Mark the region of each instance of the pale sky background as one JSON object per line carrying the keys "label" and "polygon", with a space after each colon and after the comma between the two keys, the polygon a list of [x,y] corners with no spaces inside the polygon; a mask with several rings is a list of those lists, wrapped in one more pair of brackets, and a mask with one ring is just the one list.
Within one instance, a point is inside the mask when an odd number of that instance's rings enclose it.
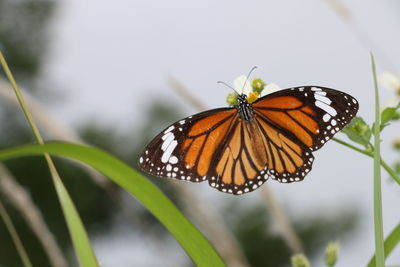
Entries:
{"label": "pale sky background", "polygon": [[[60,1],[51,32],[51,48],[42,77],[51,84],[54,91],[67,96],[63,103],[46,104],[56,117],[74,127],[92,118],[123,130],[132,124],[141,125],[144,110],[154,97],[163,97],[179,106],[189,115],[197,111],[169,88],[166,78],[172,74],[189,88],[194,95],[211,108],[224,106],[228,89],[215,83],[219,80],[229,82],[255,65],[259,66],[254,75],[284,87],[306,85],[319,85],[343,90],[357,98],[360,104],[359,115],[371,122],[373,115],[373,85],[369,52],[373,49],[377,58],[379,71],[387,70],[400,72],[400,34],[400,1],[368,1],[352,0],[344,1],[351,12],[350,25],[341,19],[325,0],[284,1],[132,1],[124,0],[108,1],[70,0]],[[280,184],[274,181],[268,183],[294,216],[305,216],[319,211],[329,217],[341,206],[356,205],[363,214],[362,224],[354,240],[342,245],[339,266],[364,266],[374,251],[372,204],[372,160],[330,141],[324,148],[317,152],[313,170],[302,183]],[[121,222],[121,227],[107,238],[96,240],[95,248],[103,266],[155,266],[161,262],[149,253],[163,249],[146,243],[146,237],[139,235]],[[389,182],[383,170],[384,231],[387,235],[400,221],[400,187]],[[386,161],[392,162],[397,155],[390,150],[390,141],[400,132],[398,123],[384,131],[382,153]],[[187,185],[204,198],[221,201],[234,198],[210,188],[205,184]],[[171,264],[185,261],[185,253],[173,242],[162,258]],[[251,204],[260,199],[256,192],[234,200]],[[400,264],[400,251],[399,247],[388,260],[389,264]],[[393,94],[382,89],[381,93],[382,103],[386,103]],[[149,246],[149,250],[138,245],[138,239]],[[314,266],[322,266],[321,258]],[[136,256],[144,252],[143,257]]]}

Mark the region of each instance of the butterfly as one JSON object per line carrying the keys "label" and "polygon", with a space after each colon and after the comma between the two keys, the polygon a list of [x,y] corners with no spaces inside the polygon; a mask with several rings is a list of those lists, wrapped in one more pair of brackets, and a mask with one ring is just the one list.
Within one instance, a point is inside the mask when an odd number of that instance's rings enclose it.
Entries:
{"label": "butterfly", "polygon": [[358,110],[358,101],[348,94],[334,89],[316,86],[304,86],[280,90],[259,98],[251,103],[246,94],[237,94],[238,105],[232,107],[212,109],[185,118],[169,126],[153,139],[140,156],[139,165],[143,170],[154,176],[172,178],[194,182],[208,181],[210,186],[223,192],[238,195],[250,192],[261,186],[269,177],[283,183],[302,181],[311,170],[314,158],[312,152],[320,148],[349,122],[356,114]]}

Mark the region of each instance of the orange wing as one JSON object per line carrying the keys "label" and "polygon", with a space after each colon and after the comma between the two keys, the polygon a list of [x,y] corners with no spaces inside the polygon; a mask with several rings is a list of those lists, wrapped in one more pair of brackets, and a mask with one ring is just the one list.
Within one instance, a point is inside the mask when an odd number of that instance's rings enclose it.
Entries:
{"label": "orange wing", "polygon": [[312,154],[308,148],[302,144],[297,144],[265,121],[257,118],[251,122],[246,122],[239,118],[236,121],[224,147],[221,150],[215,162],[215,172],[209,181],[210,185],[224,192],[236,194],[243,194],[255,190],[271,177],[282,182],[287,182],[300,181],[311,169],[313,158]]}
{"label": "orange wing", "polygon": [[307,147],[312,151],[319,149],[336,133],[342,129],[356,114],[358,110],[358,103],[355,98],[343,92],[327,88],[314,86],[305,86],[279,91],[261,98],[252,105],[257,115],[291,140],[297,143],[301,143]]}
{"label": "orange wing", "polygon": [[191,116],[175,123],[170,126],[157,136],[146,148],[140,157],[139,164],[145,171],[156,176],[174,178],[196,182],[208,180],[210,185],[221,191],[236,194],[242,194],[254,190],[264,183],[267,179],[272,178],[284,183],[304,180],[305,175],[312,169],[313,158],[312,151],[318,149],[355,116],[358,109],[358,102],[352,97],[342,92],[326,88],[312,86],[288,89],[279,91],[261,98],[252,104],[253,116],[250,121],[243,120],[236,108],[214,109]]}
{"label": "orange wing", "polygon": [[229,133],[233,123],[238,116],[237,112],[235,108],[224,108],[206,111],[186,118],[173,124],[167,128],[155,138],[146,148],[139,160],[139,166],[147,172],[156,176],[163,177],[174,178],[196,182],[207,180],[213,172],[211,167],[215,159],[215,156]]}

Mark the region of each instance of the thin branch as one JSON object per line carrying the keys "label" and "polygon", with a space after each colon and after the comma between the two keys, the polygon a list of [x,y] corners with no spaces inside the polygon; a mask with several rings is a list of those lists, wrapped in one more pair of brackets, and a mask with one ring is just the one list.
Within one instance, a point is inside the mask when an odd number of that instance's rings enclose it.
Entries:
{"label": "thin branch", "polygon": [[3,164],[0,164],[0,189],[4,196],[6,196],[10,202],[21,214],[42,245],[52,266],[59,267],[64,267],[68,266],[67,262],[62,253],[54,237],[50,231],[40,211],[37,207],[27,191],[20,185],[16,181]]}
{"label": "thin branch", "polygon": [[286,243],[289,247],[293,254],[302,253],[304,254],[305,252],[302,242],[289,220],[288,217],[279,202],[277,198],[271,189],[269,185],[265,184],[261,193],[262,196],[265,200],[269,208],[269,212],[271,213],[271,217],[275,220],[276,225],[282,237]]}
{"label": "thin branch", "polygon": [[205,105],[200,101],[178,80],[172,76],[169,76],[167,80],[168,83],[171,88],[186,101],[192,106],[196,109],[200,111],[205,110]]}
{"label": "thin branch", "polygon": [[[270,189],[268,184],[264,184],[262,189],[261,189],[263,197],[267,201],[269,209],[268,210],[271,214],[271,216],[277,225],[281,226],[280,229],[280,233],[290,249],[291,249],[293,253],[296,253],[304,251],[302,243],[296,232],[290,222],[286,214],[284,209],[277,199],[275,195],[271,189]],[[174,78],[169,78],[169,81],[175,81],[175,83],[170,83],[171,88],[173,89],[189,103],[198,109],[203,110],[207,109],[207,107],[191,94],[189,90]],[[224,223],[222,219],[219,222],[222,226]],[[205,209],[211,212],[210,206]],[[215,224],[212,226],[215,227]]]}

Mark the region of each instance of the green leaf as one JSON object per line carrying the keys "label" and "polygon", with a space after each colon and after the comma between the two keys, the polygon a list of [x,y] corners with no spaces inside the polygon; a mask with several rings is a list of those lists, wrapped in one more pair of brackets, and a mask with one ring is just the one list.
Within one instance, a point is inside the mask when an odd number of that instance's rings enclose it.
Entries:
{"label": "green leaf", "polygon": [[[60,178],[52,160],[50,160],[49,165],[50,171],[54,180],[55,187],[62,209],[73,243],[78,259],[79,263],[81,267],[98,267],[99,265],[92,247],[88,236],[78,212],[68,192]],[[47,154],[44,155],[48,161],[51,157]]]}
{"label": "green leaf", "polygon": [[[400,102],[396,107],[388,107],[383,110],[381,114],[381,118],[380,129],[381,132],[386,126],[388,126],[390,121],[398,120],[400,116],[399,112],[396,110],[398,110],[400,106]],[[374,129],[374,124],[372,128]]]}
{"label": "green leaf", "polygon": [[397,107],[388,107],[384,109],[381,114],[381,125],[384,125],[389,122],[395,117],[397,109]]}
{"label": "green leaf", "polygon": [[[385,258],[387,258],[394,249],[400,242],[400,224],[398,224],[385,240],[384,245]],[[375,255],[374,255],[369,262],[367,266],[370,267],[376,267],[375,262]]]}
{"label": "green leaf", "polygon": [[197,266],[226,266],[221,258],[209,242],[188,220],[176,207],[154,184],[127,165],[109,154],[98,149],[74,144],[58,142],[53,142],[42,145],[29,145],[16,147],[0,151],[0,160],[4,160],[19,157],[31,155],[41,155],[45,153],[49,153],[56,156],[61,156],[78,160],[91,166],[119,185],[139,200],[167,229],[178,241],[192,259]]}
{"label": "green leaf", "polygon": [[397,110],[392,118],[392,121],[395,121],[400,120],[400,112],[398,111]]}
{"label": "green leaf", "polygon": [[371,130],[369,127],[361,117],[355,117],[347,126],[342,129],[342,132],[348,136],[348,138],[357,143],[362,145],[366,147],[368,147],[370,143],[370,139],[372,134]]}

